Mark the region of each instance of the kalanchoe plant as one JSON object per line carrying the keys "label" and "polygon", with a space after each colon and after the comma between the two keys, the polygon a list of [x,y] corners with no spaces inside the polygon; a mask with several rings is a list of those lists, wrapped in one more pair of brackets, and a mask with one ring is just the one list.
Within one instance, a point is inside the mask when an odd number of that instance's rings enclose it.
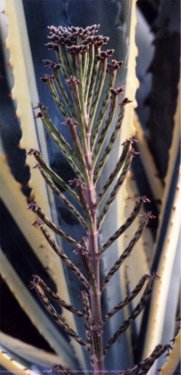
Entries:
{"label": "kalanchoe plant", "polygon": [[[38,295],[44,306],[62,329],[87,351],[94,375],[101,375],[107,373],[104,362],[108,351],[124,331],[128,329],[134,319],[142,312],[151,293],[154,280],[158,278],[156,274],[144,275],[126,298],[120,302],[104,315],[101,300],[101,296],[107,285],[129,255],[142,234],[149,221],[153,216],[151,212],[147,212],[140,217],[140,224],[132,239],[105,276],[101,279],[101,258],[109,248],[127,229],[139,214],[143,203],[150,201],[144,196],[138,198],[128,218],[110,237],[105,243],[100,244],[99,236],[102,225],[130,168],[132,160],[136,153],[134,149],[135,138],[126,139],[122,146],[122,152],[115,166],[102,186],[98,185],[100,177],[105,166],[110,157],[122,125],[125,105],[129,104],[129,99],[124,98],[124,89],[116,85],[117,73],[123,62],[112,59],[113,49],[101,50],[108,42],[108,38],[97,34],[100,25],[93,25],[87,28],[50,26],[47,47],[55,52],[55,62],[46,59],[43,64],[50,70],[50,74],[45,74],[41,80],[47,85],[59,111],[62,115],[70,136],[68,141],[57,129],[49,115],[48,110],[43,104],[39,103],[36,109],[36,116],[42,120],[44,126],[54,141],[61,153],[75,173],[75,178],[67,182],[57,173],[47,165],[38,151],[33,149],[28,152],[36,158],[36,165],[48,185],[61,201],[77,219],[82,227],[83,233],[82,237],[79,241],[51,221],[33,198],[29,203],[29,208],[37,214],[37,219],[33,224],[40,230],[52,249],[75,275],[82,286],[81,298],[82,302],[82,310],[77,308],[60,299],[38,275],[34,275],[31,285]],[[110,318],[133,300],[143,289],[142,297],[129,316],[112,335],[106,343],[103,337],[105,324]],[[127,370],[119,370],[118,374],[146,374],[156,359],[169,349],[169,345],[158,345],[153,351],[151,355],[138,364]],[[85,337],[80,337],[79,333],[72,329],[63,317],[55,309],[54,302],[83,320],[85,327]],[[82,263],[81,269],[67,256],[62,248],[51,238],[50,230],[72,245]],[[56,366],[56,370],[63,374],[73,374],[74,370],[60,366]]]}

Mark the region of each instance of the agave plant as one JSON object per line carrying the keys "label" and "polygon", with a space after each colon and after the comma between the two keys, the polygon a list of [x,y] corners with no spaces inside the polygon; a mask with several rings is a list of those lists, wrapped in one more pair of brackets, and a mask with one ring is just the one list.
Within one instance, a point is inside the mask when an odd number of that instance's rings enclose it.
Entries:
{"label": "agave plant", "polygon": [[[171,246],[169,241],[163,244],[162,259],[157,266],[152,267],[153,260],[158,251],[163,228],[164,207],[170,188],[169,175],[173,168],[175,153],[172,158],[160,216],[160,226],[158,230],[153,253],[153,241],[149,227],[142,233],[151,215],[149,211],[145,214],[142,205],[149,200],[144,195],[138,198],[139,192],[130,170],[131,161],[137,159],[135,148],[139,150],[151,178],[151,187],[157,199],[161,192],[158,178],[154,177],[154,165],[137,119],[133,118],[134,103],[128,104],[129,98],[134,100],[132,88],[126,83],[125,95],[122,86],[122,77],[118,69],[125,71],[121,61],[110,58],[113,52],[112,48],[105,50],[100,46],[109,40],[105,37],[97,35],[98,26],[94,25],[86,28],[72,27],[50,27],[50,39],[47,46],[55,51],[56,60],[45,60],[45,66],[50,69],[50,75],[46,74],[41,78],[47,86],[58,110],[58,129],[54,124],[55,117],[52,113],[51,109],[40,103],[35,111],[39,137],[41,144],[40,148],[32,128],[27,129],[27,123],[34,122],[32,108],[21,101],[17,81],[14,90],[14,97],[19,103],[18,113],[22,122],[23,138],[21,142],[22,146],[29,150],[28,162],[31,167],[32,190],[28,198],[30,211],[26,207],[26,200],[20,192],[18,184],[14,181],[2,155],[1,192],[3,200],[31,245],[40,261],[41,267],[31,253],[33,267],[29,268],[28,289],[25,284],[22,271],[7,254],[2,253],[1,271],[3,276],[23,308],[58,355],[48,354],[12,339],[2,334],[2,365],[12,372],[32,373],[41,373],[57,364],[53,371],[68,374],[85,371],[100,373],[140,373],[155,373],[162,363],[153,364],[170,346],[169,340],[174,338],[173,348],[161,373],[173,373],[179,361],[179,334],[175,335],[174,321],[178,295],[176,289],[171,328],[163,341],[161,322],[166,321],[165,306],[169,290],[166,285],[172,285],[169,279],[177,248],[178,225],[170,226],[167,236],[172,237]],[[44,125],[67,163],[68,179],[62,176],[61,170],[56,170],[48,164],[45,144],[40,122]],[[70,222],[75,223],[74,228],[57,221],[53,193],[56,197],[55,204],[61,200],[60,212],[67,209]],[[9,45],[15,78],[22,77],[23,70],[13,53],[10,34]],[[7,9],[10,25],[13,21],[13,34],[18,28],[15,12],[22,16],[22,8],[13,9],[13,4]],[[134,80],[134,58],[130,47],[127,73]],[[152,291],[153,282],[155,278],[152,300],[148,322],[148,312],[141,314]],[[39,99],[25,90],[23,100],[31,96],[34,108]],[[134,20],[130,24],[130,39],[134,51]],[[171,221],[178,221],[178,209],[173,209]],[[135,143],[134,128],[129,122],[135,122],[139,144]],[[40,298],[36,299],[34,291],[29,289],[30,279],[31,285]],[[147,333],[142,346],[143,333],[146,325]],[[133,349],[133,337],[137,342],[137,349]],[[17,43],[18,53],[23,57],[20,43],[19,48]],[[64,262],[67,268],[62,268],[59,258]],[[48,196],[44,180],[49,187]],[[113,220],[116,211],[119,219]],[[51,231],[51,237],[47,229],[47,225]],[[27,83],[26,89],[32,86]],[[175,143],[179,138],[175,135]],[[177,148],[173,139],[173,147]],[[118,137],[120,146],[116,143]],[[155,300],[158,306],[155,310]],[[137,297],[142,290],[142,295]]]}

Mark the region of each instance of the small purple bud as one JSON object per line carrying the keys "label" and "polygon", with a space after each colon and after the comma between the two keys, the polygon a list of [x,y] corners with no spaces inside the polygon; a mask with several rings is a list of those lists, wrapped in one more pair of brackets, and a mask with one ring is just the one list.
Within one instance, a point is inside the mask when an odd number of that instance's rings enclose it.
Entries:
{"label": "small purple bud", "polygon": [[33,199],[29,201],[28,205],[28,209],[32,210],[33,212],[37,212],[36,211],[38,207],[36,201]]}
{"label": "small purple bud", "polygon": [[132,100],[130,100],[127,98],[125,98],[122,102],[122,104],[123,106],[128,104],[132,102]]}
{"label": "small purple bud", "polygon": [[35,118],[43,118],[44,117],[42,113],[40,112],[38,112],[35,116]]}
{"label": "small purple bud", "polygon": [[43,224],[42,220],[38,218],[39,219],[35,220],[34,224],[33,222],[32,225],[38,229],[41,228],[42,224]]}

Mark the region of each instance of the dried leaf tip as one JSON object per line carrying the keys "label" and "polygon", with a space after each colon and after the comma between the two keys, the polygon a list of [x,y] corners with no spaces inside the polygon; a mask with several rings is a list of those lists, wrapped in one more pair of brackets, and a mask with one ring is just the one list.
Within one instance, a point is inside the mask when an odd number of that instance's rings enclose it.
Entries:
{"label": "dried leaf tip", "polygon": [[47,110],[48,109],[43,103],[39,102],[35,107],[32,108],[34,109]]}
{"label": "dried leaf tip", "polygon": [[137,203],[138,201],[138,203],[142,201],[144,203],[150,203],[151,202],[149,198],[146,196],[141,196],[137,198],[136,201]]}
{"label": "dried leaf tip", "polygon": [[70,85],[81,85],[81,81],[76,77],[72,75],[71,74],[70,78],[66,79],[65,82]]}
{"label": "dried leaf tip", "polygon": [[29,156],[34,155],[40,155],[40,152],[37,150],[33,148],[29,148],[31,149],[27,150],[27,155],[31,155]]}
{"label": "dried leaf tip", "polygon": [[125,98],[121,104],[123,105],[123,106],[128,104],[132,102],[133,101],[127,98]]}
{"label": "dried leaf tip", "polygon": [[43,223],[43,221],[39,218],[32,224],[35,228],[40,229],[42,227]]}
{"label": "dried leaf tip", "polygon": [[123,87],[120,87],[116,89],[111,87],[109,90],[111,94],[111,97],[118,96],[118,95],[122,95],[124,92],[124,91]]}
{"label": "dried leaf tip", "polygon": [[33,199],[29,200],[28,205],[28,209],[33,210],[31,211],[36,212],[38,208],[38,206],[35,200],[36,199],[31,198]]}

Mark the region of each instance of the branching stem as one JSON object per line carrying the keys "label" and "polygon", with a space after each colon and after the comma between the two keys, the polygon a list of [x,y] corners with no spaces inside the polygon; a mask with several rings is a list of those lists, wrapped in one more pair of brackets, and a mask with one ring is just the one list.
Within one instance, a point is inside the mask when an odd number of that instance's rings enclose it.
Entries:
{"label": "branching stem", "polygon": [[100,276],[100,266],[98,242],[97,217],[96,196],[96,187],[93,180],[92,159],[92,151],[90,141],[90,137],[89,126],[85,126],[86,132],[86,158],[85,156],[87,170],[89,175],[89,179],[84,189],[90,214],[90,224],[88,228],[88,250],[91,261],[91,267],[93,275],[95,282],[95,288],[91,287],[89,292],[90,296],[91,322],[91,339],[93,347],[93,361],[94,375],[104,375],[103,343],[102,331],[103,325],[101,303]]}

